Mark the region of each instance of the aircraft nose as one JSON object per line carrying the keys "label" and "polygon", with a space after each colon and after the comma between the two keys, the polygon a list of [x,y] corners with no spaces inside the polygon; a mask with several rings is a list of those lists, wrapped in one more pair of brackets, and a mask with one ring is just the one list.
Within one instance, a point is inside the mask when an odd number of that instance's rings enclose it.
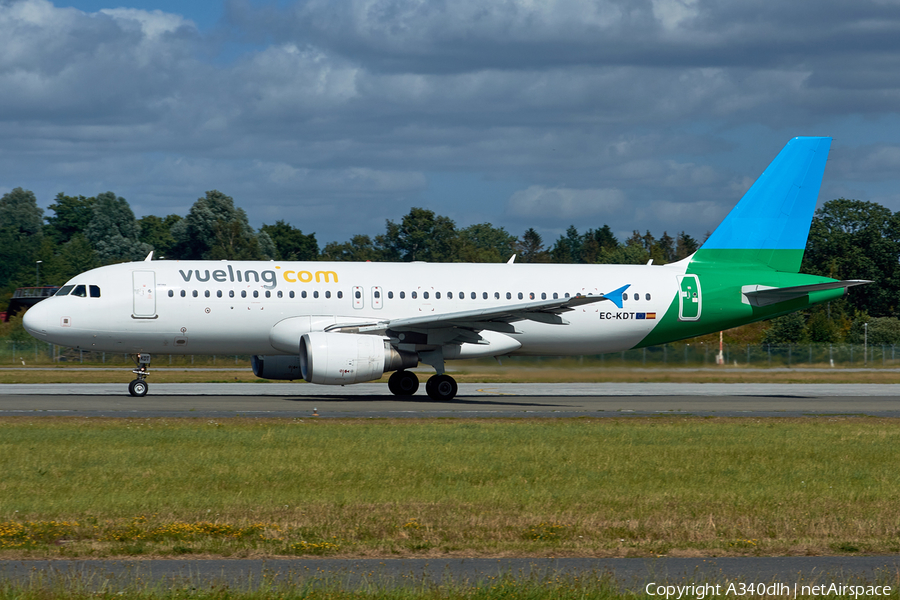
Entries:
{"label": "aircraft nose", "polygon": [[36,338],[46,337],[50,324],[50,312],[49,308],[41,302],[30,308],[25,314],[23,318],[23,326],[28,333]]}

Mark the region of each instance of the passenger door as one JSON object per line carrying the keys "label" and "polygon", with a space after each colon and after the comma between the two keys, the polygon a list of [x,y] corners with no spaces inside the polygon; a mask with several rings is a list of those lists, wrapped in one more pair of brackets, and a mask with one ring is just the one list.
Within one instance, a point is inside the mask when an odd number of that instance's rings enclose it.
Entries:
{"label": "passenger door", "polygon": [[156,318],[155,285],[155,271],[133,271],[133,318]]}

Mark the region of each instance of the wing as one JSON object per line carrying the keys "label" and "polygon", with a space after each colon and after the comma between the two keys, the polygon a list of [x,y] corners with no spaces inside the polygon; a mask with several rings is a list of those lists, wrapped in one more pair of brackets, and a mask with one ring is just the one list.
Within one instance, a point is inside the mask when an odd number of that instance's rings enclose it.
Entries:
{"label": "wing", "polygon": [[[377,321],[344,323],[338,323],[328,327],[326,331],[381,334],[391,337],[402,332],[431,334],[438,330],[459,330],[463,341],[473,341],[473,336],[462,333],[464,331],[475,333],[484,330],[496,331],[506,333],[516,333],[514,322],[527,320],[550,324],[565,325],[569,323],[559,315],[573,310],[577,307],[605,300],[614,300],[605,295],[591,296],[579,296],[567,298],[520,303],[480,309],[447,313],[438,313],[420,317],[389,319]],[[448,340],[443,343],[451,343],[456,340]]]}

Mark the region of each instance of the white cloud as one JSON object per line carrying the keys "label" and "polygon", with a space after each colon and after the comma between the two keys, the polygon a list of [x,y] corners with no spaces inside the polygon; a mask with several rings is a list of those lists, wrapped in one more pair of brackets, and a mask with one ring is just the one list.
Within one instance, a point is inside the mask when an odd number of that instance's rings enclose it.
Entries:
{"label": "white cloud", "polygon": [[585,217],[607,217],[624,206],[626,198],[624,193],[617,189],[586,189],[548,188],[541,186],[530,186],[514,193],[507,202],[507,213],[517,217],[563,219],[569,219]]}
{"label": "white cloud", "polygon": [[168,13],[158,10],[149,11],[131,8],[117,8],[113,9],[101,9],[100,13],[111,17],[126,26],[132,23],[136,24],[145,38],[155,40],[164,34],[175,32],[184,27],[196,30],[196,25],[191,21],[186,19],[180,15]]}

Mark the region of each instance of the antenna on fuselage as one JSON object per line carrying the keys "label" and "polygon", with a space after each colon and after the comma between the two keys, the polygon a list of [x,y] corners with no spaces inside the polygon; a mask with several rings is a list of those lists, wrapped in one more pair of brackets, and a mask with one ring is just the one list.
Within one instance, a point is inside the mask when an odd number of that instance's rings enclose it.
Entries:
{"label": "antenna on fuselage", "polygon": [[146,262],[152,261],[153,253],[153,251],[150,251],[150,252],[144,260]]}
{"label": "antenna on fuselage", "polygon": [[513,254],[509,260],[508,259],[507,264],[514,264],[515,259],[517,255],[515,254]]}

